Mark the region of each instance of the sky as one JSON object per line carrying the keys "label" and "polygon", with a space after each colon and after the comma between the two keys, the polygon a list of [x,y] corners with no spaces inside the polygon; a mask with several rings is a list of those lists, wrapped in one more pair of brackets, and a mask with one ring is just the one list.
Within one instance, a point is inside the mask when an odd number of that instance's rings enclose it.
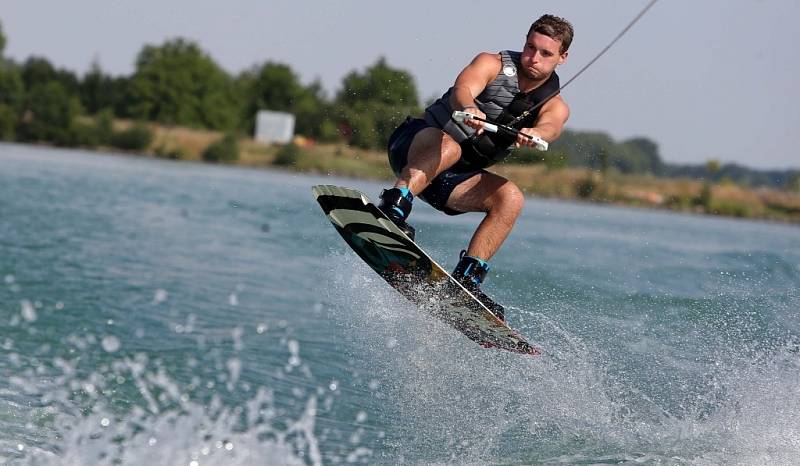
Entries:
{"label": "sky", "polygon": [[[227,2],[188,0],[49,0],[0,0],[0,21],[7,40],[5,55],[20,62],[34,54],[82,75],[96,60],[105,71],[119,76],[133,73],[136,56],[145,44],[157,45],[174,37],[192,39],[229,72],[236,73],[269,60],[288,64],[306,84],[319,79],[331,97],[340,87],[343,77],[351,71],[362,71],[384,56],[390,66],[408,71],[414,77],[423,102],[446,91],[462,68],[482,51],[520,50],[531,22],[546,12],[567,18],[576,30],[567,62],[558,69],[563,84],[605,47],[649,1],[645,0],[554,0],[493,2],[473,0],[405,0],[399,3],[376,0],[231,0]],[[660,0],[617,44],[561,93],[572,110],[567,129],[608,132],[615,140],[646,136],[658,143],[662,158],[669,163],[701,164],[711,159],[763,169],[800,168],[800,29],[795,26],[800,13],[799,0]]]}

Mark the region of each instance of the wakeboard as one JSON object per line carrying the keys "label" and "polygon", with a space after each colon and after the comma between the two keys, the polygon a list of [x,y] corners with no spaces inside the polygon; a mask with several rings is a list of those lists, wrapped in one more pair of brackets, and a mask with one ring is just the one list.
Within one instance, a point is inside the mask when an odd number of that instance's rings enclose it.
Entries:
{"label": "wakeboard", "polygon": [[365,194],[353,189],[330,185],[319,185],[311,187],[315,198],[330,221],[345,241],[356,253],[365,262],[388,283],[414,304],[450,325],[483,347],[492,347],[522,354],[536,355],[540,352],[520,334],[498,318],[483,304],[410,239],[373,204]]}

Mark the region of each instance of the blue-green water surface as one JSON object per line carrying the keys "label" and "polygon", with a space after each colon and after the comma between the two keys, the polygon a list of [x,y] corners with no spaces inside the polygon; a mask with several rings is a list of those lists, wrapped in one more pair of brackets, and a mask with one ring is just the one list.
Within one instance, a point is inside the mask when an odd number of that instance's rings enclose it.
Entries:
{"label": "blue-green water surface", "polygon": [[[321,183],[348,185],[375,197],[383,185],[367,181],[0,144],[0,464],[88,465],[419,464],[797,464],[800,452],[800,231],[794,226],[531,199],[511,235],[494,259],[485,290],[508,307],[509,322],[542,347],[545,356],[534,358],[483,349],[409,305],[348,250],[315,203],[309,186]],[[410,218],[423,248],[450,269],[481,218],[478,213],[448,218],[418,201]]]}

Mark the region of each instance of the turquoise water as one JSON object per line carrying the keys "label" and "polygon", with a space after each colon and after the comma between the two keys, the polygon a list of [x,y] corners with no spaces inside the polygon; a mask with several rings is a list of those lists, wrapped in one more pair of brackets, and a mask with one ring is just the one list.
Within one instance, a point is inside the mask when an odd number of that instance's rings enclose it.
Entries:
{"label": "turquoise water", "polygon": [[[796,464],[800,454],[800,229],[791,226],[531,199],[510,238],[494,260],[486,290],[508,307],[509,322],[544,348],[544,357],[530,358],[483,349],[411,307],[348,250],[311,197],[311,184],[345,184],[375,196],[383,186],[373,182],[0,144],[0,464],[71,465],[104,464],[225,465],[280,464],[620,464]],[[453,267],[480,216],[445,217],[418,202],[411,217],[421,245],[447,268]]]}

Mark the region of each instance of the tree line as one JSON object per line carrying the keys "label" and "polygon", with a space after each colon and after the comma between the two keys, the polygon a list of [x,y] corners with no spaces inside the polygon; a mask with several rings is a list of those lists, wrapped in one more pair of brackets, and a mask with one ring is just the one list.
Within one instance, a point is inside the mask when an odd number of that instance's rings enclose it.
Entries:
{"label": "tree line", "polygon": [[[230,135],[252,134],[257,111],[264,109],[290,112],[296,116],[296,133],[324,142],[344,142],[362,148],[383,150],[391,132],[406,115],[418,115],[422,110],[415,81],[409,72],[391,67],[382,57],[362,71],[352,71],[343,78],[340,89],[329,97],[318,80],[305,86],[288,64],[265,61],[233,75],[226,71],[196,43],[182,38],[169,40],[159,45],[145,45],[137,55],[133,73],[128,76],[111,76],[95,62],[84,76],[54,66],[44,57],[30,57],[19,63],[4,57],[5,38],[0,25],[0,140],[26,142],[45,142],[65,146],[111,145],[134,150],[144,149],[150,142],[147,127],[141,123],[118,133],[111,123],[116,118],[221,131]],[[542,163],[551,167],[574,166],[592,168],[603,172],[614,170],[622,173],[718,179],[726,178],[753,186],[765,185],[783,187],[799,183],[798,171],[763,172],[729,164],[710,171],[708,163],[696,166],[676,166],[664,163],[654,141],[640,137],[619,142],[602,132],[565,131],[548,152],[517,150],[511,159],[519,163]]]}

